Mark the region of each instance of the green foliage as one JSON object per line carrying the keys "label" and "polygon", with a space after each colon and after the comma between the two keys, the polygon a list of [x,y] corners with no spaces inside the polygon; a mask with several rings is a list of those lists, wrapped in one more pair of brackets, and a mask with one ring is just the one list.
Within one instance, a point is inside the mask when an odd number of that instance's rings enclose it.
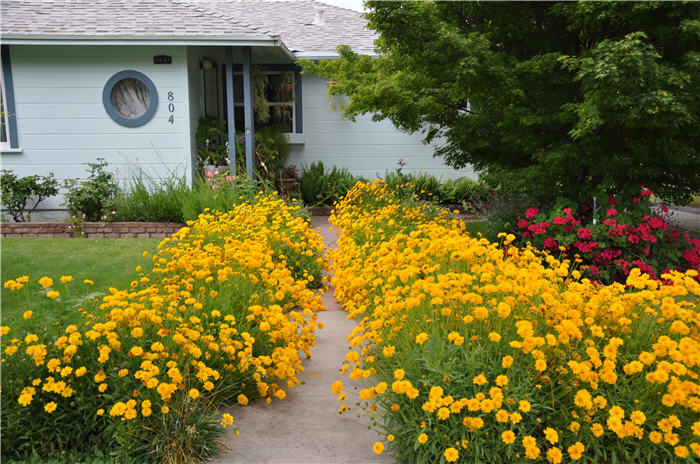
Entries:
{"label": "green foliage", "polygon": [[139,171],[135,176],[131,178],[126,188],[119,191],[114,200],[114,210],[116,214],[108,218],[113,221],[158,222],[184,222],[182,207],[182,198],[188,194],[190,189],[182,178],[153,179],[147,176],[143,171]]}
{"label": "green foliage", "polygon": [[305,205],[310,206],[320,206],[318,205],[330,206],[339,200],[350,190],[357,180],[349,171],[347,168],[337,168],[335,165],[330,172],[326,173],[323,163],[319,161],[304,169],[298,179],[298,184],[301,197]]}
{"label": "green foliage", "polygon": [[107,164],[104,159],[98,158],[96,163],[87,163],[89,167],[89,174],[87,179],[82,180],[70,179],[66,180],[64,185],[67,190],[65,195],[66,205],[71,216],[87,221],[98,221],[103,220],[113,215],[114,200],[119,190],[114,175],[106,170]]}
{"label": "green foliage", "polygon": [[204,164],[210,164],[220,166],[227,164],[228,152],[228,137],[227,135],[225,121],[220,121],[214,117],[206,116],[208,117],[200,118],[195,138],[197,142],[198,156],[198,166],[199,170]]}
{"label": "green foliage", "polygon": [[[41,176],[35,175],[19,178],[14,172],[7,170],[3,170],[0,177],[1,191],[2,196],[0,200],[14,221],[19,222],[23,222],[30,219],[30,214],[35,210],[39,203],[45,199],[58,193],[58,185],[57,181],[51,173],[47,176]],[[32,196],[36,200],[33,206],[29,209],[27,204]]]}
{"label": "green foliage", "polygon": [[266,184],[251,182],[244,177],[235,178],[222,174],[217,174],[210,178],[197,179],[191,189],[182,191],[177,200],[181,207],[182,218],[186,221],[195,219],[207,209],[214,211],[230,211],[234,206],[246,202],[254,203],[255,195],[261,190],[270,191]]}
{"label": "green foliage", "polygon": [[283,168],[286,160],[290,152],[290,147],[284,135],[287,127],[276,125],[261,128],[255,132],[256,148],[256,165],[258,173],[262,178],[269,182],[273,182],[276,176]]}
{"label": "green foliage", "polygon": [[445,140],[437,152],[456,168],[470,164],[503,188],[527,194],[542,204],[563,196],[579,203],[593,195],[632,198],[641,182],[662,198],[684,203],[700,191],[700,125],[697,118],[700,112],[700,5],[692,2],[394,2],[368,1],[369,27],[380,33],[377,43],[378,58],[357,55],[346,47],[338,48],[342,59],[318,63],[302,61],[303,69],[330,79],[329,94],[350,96],[341,107],[350,120],[363,113],[372,113],[375,120],[388,119],[405,131],[414,132],[426,129],[426,141]]}

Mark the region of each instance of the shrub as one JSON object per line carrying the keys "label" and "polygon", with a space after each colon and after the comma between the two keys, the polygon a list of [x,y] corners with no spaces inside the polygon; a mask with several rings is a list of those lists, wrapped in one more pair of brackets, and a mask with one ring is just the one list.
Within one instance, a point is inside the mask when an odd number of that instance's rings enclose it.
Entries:
{"label": "shrub", "polygon": [[[1,190],[2,196],[0,200],[14,221],[19,222],[23,222],[30,219],[30,215],[37,207],[41,201],[58,193],[58,184],[52,173],[47,176],[43,176],[33,175],[19,178],[12,171],[6,170],[2,170],[2,174],[0,178]],[[29,209],[27,204],[32,196],[35,200],[34,205]]]}
{"label": "shrub", "polygon": [[[66,325],[35,326],[30,312],[20,324],[0,328],[3,373],[1,381],[3,459],[105,448],[110,451],[118,444],[121,453],[130,455],[136,462],[194,462],[215,452],[218,420],[212,413],[221,405],[237,402],[243,405],[256,398],[285,398],[284,388],[300,384],[297,375],[302,369],[300,352],[309,357],[317,325],[315,312],[322,309],[321,297],[311,290],[323,281],[322,240],[292,208],[274,196],[259,195],[254,203],[242,203],[226,213],[207,212],[160,244],[150,273],[139,269],[129,289],[115,290],[94,304],[63,306],[50,278],[39,279],[48,298],[56,298],[56,311],[73,312],[82,322]],[[4,286],[21,291],[29,277],[8,280]]]}
{"label": "shrub", "polygon": [[98,158],[96,163],[87,163],[89,170],[88,178],[83,180],[70,179],[65,181],[65,187],[67,191],[65,195],[66,205],[71,216],[87,221],[97,221],[104,220],[114,215],[114,199],[118,192],[118,186],[113,174],[106,170],[107,164],[104,159]]}
{"label": "shrub", "polygon": [[[595,211],[588,204],[578,208],[567,206],[566,201],[547,212],[530,207],[518,217],[516,234],[519,238],[516,243],[523,245],[528,242],[555,255],[562,254],[572,260],[577,259],[583,264],[584,275],[608,283],[614,281],[625,282],[632,268],[639,268],[654,279],[671,270],[700,269],[700,240],[672,228],[662,216],[653,212],[650,199],[653,192],[645,189],[628,204],[620,204],[612,196],[607,204]],[[664,211],[668,213],[667,207],[661,206]]]}
{"label": "shrub", "polygon": [[[664,273],[665,286],[634,269],[624,285],[605,286],[582,279],[569,260],[561,260],[530,247],[519,249],[509,244],[516,237],[503,235],[501,244],[468,236],[462,221],[396,196],[382,183],[359,183],[336,208],[330,222],[340,230],[339,248],[331,253],[336,294],[358,326],[346,338],[352,347],[341,370],[354,379],[365,379],[365,388],[359,392],[359,403],[371,411],[388,449],[403,462],[632,462],[649,463],[675,462],[700,457],[698,406],[700,352],[698,304],[700,292],[696,271]],[[342,381],[332,387],[342,400]],[[381,452],[385,445],[378,443],[374,452]]]}
{"label": "shrub", "polygon": [[323,163],[319,161],[304,169],[298,179],[299,192],[305,205],[310,206],[317,206],[321,205],[330,206],[342,198],[354,184],[356,180],[347,168],[338,168],[334,166],[330,172],[326,173]]}

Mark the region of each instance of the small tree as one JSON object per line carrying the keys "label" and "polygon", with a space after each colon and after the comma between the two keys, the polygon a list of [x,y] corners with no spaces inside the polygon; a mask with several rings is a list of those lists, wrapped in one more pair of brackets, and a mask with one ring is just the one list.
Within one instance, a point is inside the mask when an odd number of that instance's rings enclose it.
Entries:
{"label": "small tree", "polygon": [[329,94],[350,96],[341,107],[350,120],[362,113],[372,113],[375,120],[388,119],[406,132],[424,131],[425,141],[441,143],[437,153],[456,169],[470,164],[493,180],[547,203],[560,195],[581,203],[593,195],[633,196],[642,183],[664,198],[682,203],[700,191],[700,11],[700,3],[656,2],[367,2],[369,27],[380,33],[377,43],[378,58],[359,56],[346,47],[339,48],[340,59],[316,64],[303,60],[304,70],[329,78]]}

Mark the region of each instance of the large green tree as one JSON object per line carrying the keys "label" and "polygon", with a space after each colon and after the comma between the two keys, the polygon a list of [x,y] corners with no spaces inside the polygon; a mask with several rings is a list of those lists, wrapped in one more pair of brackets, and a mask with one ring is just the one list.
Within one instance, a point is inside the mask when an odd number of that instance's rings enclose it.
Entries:
{"label": "large green tree", "polygon": [[424,133],[426,141],[439,143],[438,155],[457,168],[470,164],[488,176],[546,203],[559,196],[582,201],[601,194],[634,195],[642,183],[664,198],[682,202],[700,190],[700,3],[649,2],[397,2],[367,1],[369,27],[378,32],[377,57],[359,56],[346,47],[339,47],[341,59],[317,63],[303,62],[304,70],[329,78],[329,93],[348,97],[341,106],[349,119],[368,112],[376,119],[388,119],[404,131]]}

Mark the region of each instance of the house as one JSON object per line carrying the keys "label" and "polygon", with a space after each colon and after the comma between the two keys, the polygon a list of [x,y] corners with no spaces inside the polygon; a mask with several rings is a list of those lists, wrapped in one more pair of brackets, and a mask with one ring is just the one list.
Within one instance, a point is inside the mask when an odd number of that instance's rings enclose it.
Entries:
{"label": "house", "polygon": [[[374,54],[375,32],[365,29],[366,21],[357,12],[313,1],[245,2],[162,0],[1,0],[0,5],[0,26],[2,46],[2,167],[21,175],[54,173],[58,179],[83,177],[88,163],[101,156],[123,180],[140,167],[155,178],[177,175],[193,181],[197,145],[195,135],[200,117],[209,116],[228,122],[227,133],[245,133],[247,162],[252,156],[252,139],[255,128],[253,101],[253,73],[259,70],[273,83],[284,84],[286,90],[270,97],[267,104],[277,121],[288,126],[287,138],[293,148],[287,164],[308,165],[320,159],[327,165],[346,166],[353,174],[371,177],[396,168],[400,157],[407,163],[405,171],[424,171],[447,178],[471,175],[471,171],[456,171],[432,156],[433,149],[423,144],[419,135],[402,134],[389,121],[373,122],[369,115],[351,123],[332,107],[323,78],[300,74],[297,59],[333,59],[337,45],[346,44],[359,53]],[[45,200],[43,218],[60,215],[62,197]]]}

